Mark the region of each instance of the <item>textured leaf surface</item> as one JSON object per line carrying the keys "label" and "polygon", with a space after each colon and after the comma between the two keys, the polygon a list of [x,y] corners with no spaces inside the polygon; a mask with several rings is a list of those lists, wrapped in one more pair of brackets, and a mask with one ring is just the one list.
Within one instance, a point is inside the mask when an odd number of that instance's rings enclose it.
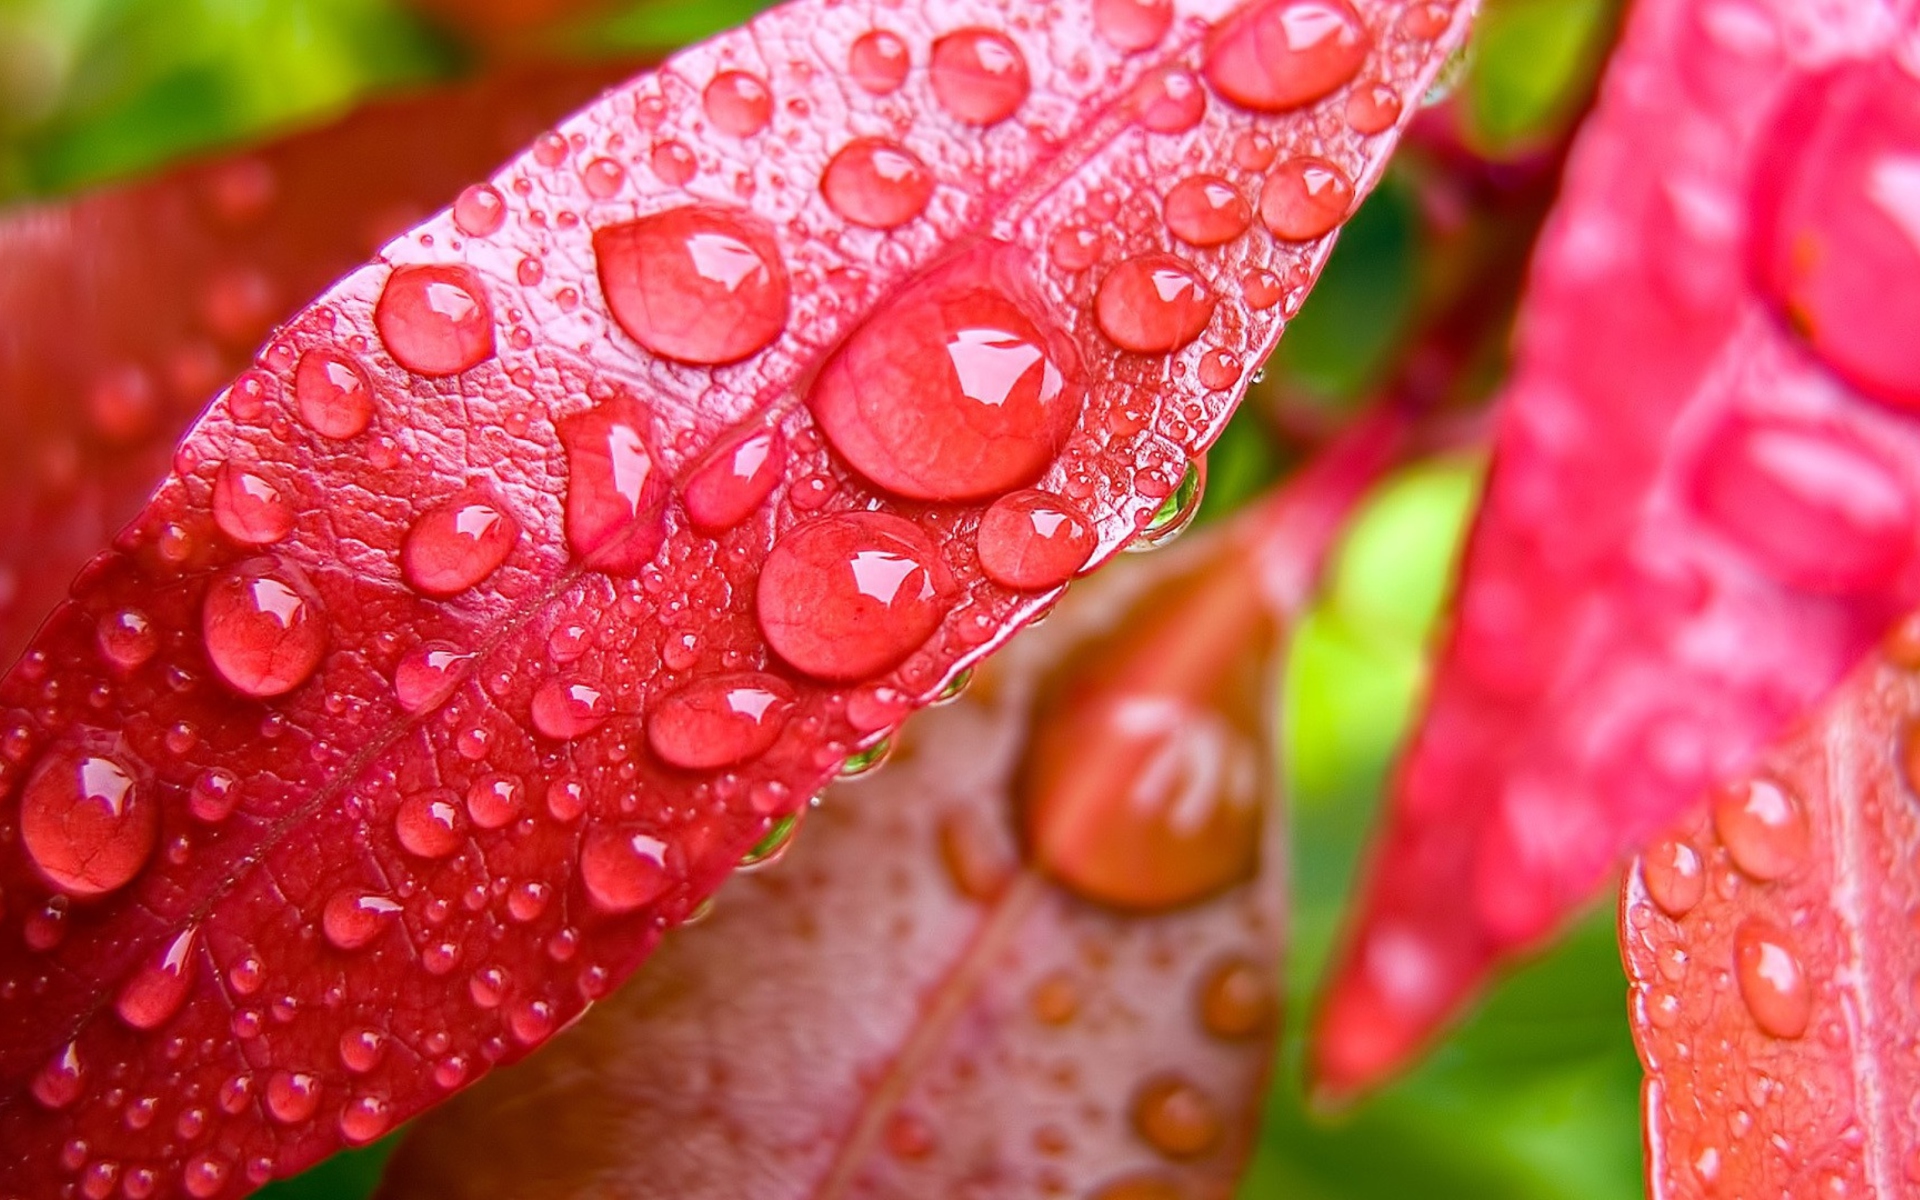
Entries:
{"label": "textured leaf surface", "polygon": [[1920,299],[1911,176],[1920,85],[1892,63],[1912,16],[1868,1],[1827,6],[1661,0],[1637,6],[1598,110],[1577,144],[1563,199],[1537,256],[1486,500],[1470,545],[1453,634],[1426,716],[1403,766],[1357,930],[1321,1017],[1316,1073],[1332,1093],[1363,1087],[1406,1060],[1502,957],[1534,943],[1603,887],[1621,857],[1730,773],[1834,683],[1920,591],[1913,513],[1920,493],[1920,434],[1911,421],[1913,358],[1904,349]]}
{"label": "textured leaf surface", "polygon": [[1920,1044],[1920,946],[1913,933],[1920,908],[1920,803],[1916,802],[1915,718],[1920,716],[1919,658],[1912,626],[1851,676],[1814,717],[1764,754],[1754,775],[1717,791],[1707,814],[1684,833],[1660,841],[1634,864],[1622,893],[1621,938],[1631,979],[1633,1030],[1649,1074],[1644,1093],[1650,1193],[1653,1197],[1907,1195],[1920,1185],[1920,1122],[1915,1047]]}
{"label": "textured leaf surface", "polygon": [[[672,934],[640,977],[537,1058],[500,1074],[439,1111],[413,1133],[389,1169],[386,1197],[574,1196],[779,1197],[1073,1194],[1118,1197],[1227,1196],[1246,1156],[1273,1052],[1285,894],[1284,823],[1270,805],[1278,766],[1268,740],[1277,627],[1296,605],[1338,515],[1384,458],[1385,443],[1371,435],[1332,470],[1307,476],[1316,491],[1260,506],[1207,540],[1116,571],[994,662],[959,702],[916,719],[883,772],[830,789],[778,866],[731,882],[705,925]],[[1079,836],[1066,846],[1035,832],[1066,826]],[[1146,863],[1115,853],[1121,845],[1150,848]],[[1132,871],[1118,880],[1101,868],[1122,860]]]}
{"label": "textured leaf surface", "polygon": [[[1466,17],[1429,6],[1266,0],[1239,9],[1220,3],[1064,6],[1042,23],[1024,6],[789,5],[598,100],[290,321],[192,429],[150,505],[83,577],[0,687],[8,1037],[0,1046],[0,1143],[25,1191],[135,1183],[151,1194],[225,1195],[374,1136],[574,1019],[707,897],[747,849],[869,744],[1048,602],[1068,577],[1146,528],[1221,423],[1299,296]],[[1169,183],[1203,171],[1228,181],[1173,202]]]}
{"label": "textured leaf surface", "polygon": [[247,355],[271,325],[518,148],[542,128],[625,74],[609,67],[569,67],[519,72],[461,89],[375,103],[336,124],[248,152],[65,204],[25,208],[0,217],[0,660],[11,664],[83,563],[137,513],[166,471],[174,438],[220,384],[247,365]]}

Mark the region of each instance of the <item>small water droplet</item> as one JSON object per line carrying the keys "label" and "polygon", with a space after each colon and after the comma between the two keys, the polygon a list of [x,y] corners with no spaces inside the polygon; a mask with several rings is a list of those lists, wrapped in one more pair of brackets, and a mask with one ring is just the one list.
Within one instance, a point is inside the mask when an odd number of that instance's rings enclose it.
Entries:
{"label": "small water droplet", "polygon": [[322,927],[327,940],[338,949],[345,951],[358,950],[371,943],[401,910],[401,906],[389,898],[354,890],[339,890],[330,896],[323,910]]}
{"label": "small water droplet", "polygon": [[1804,811],[1796,796],[1771,780],[1757,779],[1718,788],[1712,810],[1715,830],[1737,868],[1756,880],[1767,881],[1785,876],[1804,860],[1808,850],[1809,832]]}
{"label": "small water droplet", "polygon": [[1216,300],[1205,282],[1189,264],[1169,254],[1151,253],[1122,262],[1102,280],[1095,298],[1095,319],[1103,334],[1120,348],[1138,353],[1164,354],[1177,350],[1198,338],[1211,320]]}
{"label": "small water droplet", "polygon": [[843,780],[855,779],[871,773],[884,764],[892,749],[891,739],[882,738],[843,759],[836,772],[836,778]]}
{"label": "small water droplet", "polygon": [[194,1156],[183,1167],[183,1185],[189,1194],[199,1200],[210,1200],[226,1189],[231,1169],[230,1165],[224,1160],[207,1153]]}
{"label": "small water droplet", "polygon": [[374,410],[371,386],[362,368],[352,360],[330,350],[314,349],[303,356],[296,371],[294,387],[295,398],[302,420],[322,436],[335,440],[349,439],[362,433],[370,423]]}
{"label": "small water droplet", "polygon": [[96,626],[96,644],[103,659],[120,672],[131,672],[149,661],[158,648],[158,636],[145,613],[136,608],[123,608],[102,616]]}
{"label": "small water droplet", "polygon": [[1349,93],[1345,114],[1349,126],[1361,135],[1374,135],[1392,127],[1399,119],[1402,109],[1402,101],[1397,91],[1386,83],[1362,81]]}
{"label": "small water droplet", "polygon": [[457,595],[485,580],[504,563],[520,535],[520,525],[483,491],[474,490],[449,500],[427,511],[412,524],[400,548],[402,575],[410,586],[426,595],[443,598]]}
{"label": "small water droplet", "polygon": [[1262,221],[1275,237],[1288,242],[1308,242],[1326,235],[1346,219],[1354,200],[1353,185],[1341,169],[1322,159],[1304,156],[1284,160],[1269,176],[1261,191],[1259,210]]}
{"label": "small water droplet", "polygon": [[482,238],[497,232],[504,223],[506,210],[504,199],[497,189],[486,183],[479,183],[467,187],[460,192],[453,205],[452,212],[455,225],[469,237]]}
{"label": "small water droplet", "polygon": [[1258,112],[1279,112],[1304,106],[1325,97],[1354,77],[1370,50],[1370,39],[1358,13],[1344,0],[1260,0],[1244,7],[1216,29],[1208,44],[1203,73],[1215,89],[1238,105]]}
{"label": "small water droplet", "polygon": [[762,836],[742,856],[738,865],[743,869],[769,866],[780,859],[792,845],[797,835],[801,817],[800,813],[790,813],[773,821]]}
{"label": "small water droplet", "polygon": [[917,156],[896,143],[884,138],[859,138],[847,144],[830,159],[821,179],[821,192],[831,207],[848,221],[871,228],[891,229],[919,217],[933,194],[933,174]]}
{"label": "small water droplet", "polygon": [[264,1095],[268,1114],[276,1121],[284,1125],[296,1125],[309,1120],[317,1109],[321,1089],[319,1081],[310,1074],[281,1070],[276,1072],[269,1078]]}
{"label": "small water droplet", "polygon": [[772,676],[753,672],[705,677],[661,698],[648,714],[646,730],[650,746],[661,761],[686,770],[711,770],[740,763],[764,753],[779,737],[796,700],[792,687]]}
{"label": "small water droplet", "polygon": [[1131,1108],[1132,1123],[1137,1133],[1157,1151],[1171,1158],[1192,1158],[1205,1153],[1217,1143],[1222,1133],[1222,1122],[1214,1102],[1194,1084],[1180,1076],[1170,1075],[1150,1080],[1135,1093]]}
{"label": "small water droplet", "polygon": [[554,1027],[555,1018],[552,1006],[545,1001],[533,1000],[516,1005],[509,1014],[509,1026],[516,1040],[523,1045],[534,1045],[550,1035]]}
{"label": "small water droplet", "polygon": [[328,633],[319,598],[297,569],[268,559],[252,559],[226,569],[210,585],[202,606],[202,629],[206,654],[222,680],[242,695],[262,699],[282,695],[305,683],[317,669],[327,647]]}
{"label": "small water droplet", "polygon": [[509,776],[498,774],[489,774],[477,778],[469,787],[466,798],[468,813],[475,826],[484,829],[498,829],[506,826],[519,817],[523,807],[523,787],[520,781]]}
{"label": "small water droplet", "polygon": [[47,1109],[58,1110],[68,1107],[80,1097],[84,1087],[86,1070],[74,1043],[69,1043],[40,1068],[34,1077],[30,1089],[37,1102]]}
{"label": "small water droplet", "polygon": [[1801,961],[1788,934],[1763,920],[1750,919],[1738,929],[1735,939],[1735,973],[1741,994],[1758,1027],[1772,1036],[1785,1039],[1796,1039],[1803,1035],[1809,1023],[1812,1006],[1812,990]]}
{"label": "small water droplet", "polygon": [[370,1028],[361,1028],[342,1033],[339,1044],[339,1052],[342,1065],[350,1072],[356,1074],[366,1074],[377,1068],[384,1059],[387,1043],[387,1035],[382,1031]]}
{"label": "small water droplet", "polygon": [[601,910],[616,914],[630,912],[656,899],[665,892],[670,881],[666,866],[667,847],[664,842],[643,833],[595,829],[586,836],[580,855],[580,876],[589,900]]}
{"label": "small water droplet", "polygon": [[338,1127],[344,1139],[351,1145],[363,1145],[374,1141],[386,1132],[392,1121],[391,1107],[385,1100],[375,1096],[359,1096],[349,1101],[342,1109],[338,1118]]}
{"label": "small water droplet", "polygon": [[1704,896],[1706,877],[1703,859],[1692,844],[1683,839],[1669,838],[1659,842],[1646,855],[1643,862],[1643,877],[1648,893],[1655,903],[1671,917],[1678,919],[1695,907]]}
{"label": "small water droplet", "polygon": [[928,639],[945,615],[954,588],[937,551],[919,526],[882,512],[853,512],[822,517],[794,527],[774,545],[765,561],[757,587],[757,618],[770,647],[791,665],[822,680],[863,680],[894,667]]}
{"label": "small water droplet", "polygon": [[985,28],[967,28],[947,34],[934,43],[928,75],[937,101],[951,115],[962,122],[982,126],[993,125],[1011,116],[1026,101],[1031,85],[1027,61],[1017,46],[1004,34]]}
{"label": "small water droplet", "polygon": [[491,357],[495,351],[492,315],[485,290],[477,275],[463,266],[422,265],[397,267],[388,278],[374,312],[375,326],[384,345],[401,367],[423,376],[442,377],[462,373]]}
{"label": "small water droplet", "polygon": [[751,428],[718,446],[689,476],[682,492],[689,519],[702,532],[717,533],[732,528],[759,510],[784,475],[785,444],[777,429]]}
{"label": "small water droplet", "polygon": [[627,171],[620,163],[610,158],[600,157],[589,161],[581,172],[582,182],[588,194],[595,199],[608,199],[618,194],[625,181]]}
{"label": "small water droplet", "polygon": [[672,186],[682,186],[691,180],[698,172],[698,161],[693,152],[681,142],[668,140],[655,147],[649,159],[652,170],[661,181]]}
{"label": "small water droplet", "polygon": [[445,643],[429,642],[409,650],[396,667],[394,674],[394,688],[397,701],[405,712],[416,714],[436,709],[446,702],[470,674],[475,656]]}
{"label": "small water droplet", "polygon": [[703,93],[703,107],[709,119],[718,130],[742,139],[757,134],[768,125],[772,112],[772,98],[765,82],[757,76],[743,71],[726,71],[715,76]]}
{"label": "small water droplet", "polygon": [[135,971],[118,993],[115,1006],[118,1015],[129,1027],[144,1031],[159,1028],[181,1010],[192,984],[192,959],[197,941],[197,928],[190,927],[177,935],[154,957]]}
{"label": "small water droplet", "polygon": [[1169,232],[1181,240],[1195,246],[1212,246],[1229,242],[1245,233],[1252,221],[1252,206],[1231,183],[1217,176],[1197,175],[1183,180],[1170,189],[1164,201],[1164,213]]}
{"label": "small water droplet", "polygon": [[104,895],[132,882],[152,855],[158,837],[158,812],[146,782],[117,754],[83,745],[59,747],[46,754],[29,777],[22,794],[18,828],[30,862],[47,882],[67,895],[86,898]]}
{"label": "small water droplet", "polygon": [[1136,84],[1129,98],[1135,121],[1144,128],[1159,133],[1183,133],[1200,123],[1206,112],[1206,91],[1199,78],[1190,71],[1175,66],[1152,71]]}
{"label": "small water droplet", "polygon": [[545,681],[536,689],[531,704],[531,716],[534,727],[542,736],[563,741],[582,737],[599,728],[612,714],[611,704],[601,687],[580,680],[555,677]]}
{"label": "small water droplet", "polygon": [[565,528],[570,549],[594,569],[621,574],[637,574],[653,557],[665,539],[664,507],[669,485],[657,468],[645,433],[646,417],[637,404],[621,395],[589,411],[564,419],[559,426],[568,461]]}
{"label": "small water droplet", "polygon": [[760,221],[753,215],[703,203],[674,209],[596,231],[593,242],[601,285],[615,320],[629,336],[656,355],[696,365],[726,364],[748,357],[771,343],[787,326],[790,284],[776,241]]}
{"label": "small water droplet", "polygon": [[858,38],[851,46],[848,59],[849,73],[857,85],[870,94],[885,95],[894,92],[903,84],[910,66],[910,55],[907,45],[900,37],[886,30],[872,30]]}
{"label": "small water droplet", "polygon": [[1065,271],[1075,272],[1087,269],[1098,261],[1104,243],[1101,234],[1095,229],[1077,225],[1060,228],[1049,238],[1049,256],[1056,266]]}
{"label": "small water droplet", "polygon": [[983,514],[976,537],[981,571],[1001,586],[1020,591],[1044,591],[1064,584],[1083,568],[1098,543],[1091,525],[1077,507],[1057,495],[1029,489],[1001,497]]}
{"label": "small water droplet", "polygon": [[1245,958],[1232,956],[1217,964],[1206,976],[1199,991],[1198,1004],[1202,1024],[1213,1036],[1230,1040],[1252,1037],[1274,1027],[1279,1009],[1275,985],[1269,971],[1264,971]]}
{"label": "small water droplet", "polygon": [[284,539],[292,530],[295,513],[279,489],[260,474],[229,461],[223,464],[216,475],[212,493],[212,511],[217,525],[226,536],[243,545],[254,546],[267,545]]}
{"label": "small water droplet", "polygon": [[434,791],[416,793],[403,798],[395,811],[394,827],[397,840],[410,854],[427,859],[445,858],[465,843],[465,817],[451,792]]}
{"label": "small water droplet", "polygon": [[1116,48],[1129,53],[1151,48],[1163,39],[1170,27],[1173,17],[1172,0],[1094,0],[1092,13],[1095,30],[1100,37]]}
{"label": "small water droplet", "polygon": [[548,131],[535,138],[532,147],[533,158],[542,166],[550,168],[559,166],[567,158],[570,149],[568,141],[565,136],[553,131]]}

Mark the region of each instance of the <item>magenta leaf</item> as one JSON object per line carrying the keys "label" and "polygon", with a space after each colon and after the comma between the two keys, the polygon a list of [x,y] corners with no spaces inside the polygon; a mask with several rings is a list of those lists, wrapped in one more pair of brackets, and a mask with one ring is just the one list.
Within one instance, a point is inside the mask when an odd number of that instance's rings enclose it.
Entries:
{"label": "magenta leaf", "polygon": [[1784,3],[1656,0],[1637,7],[1596,114],[1578,140],[1562,199],[1537,255],[1485,503],[1470,545],[1455,627],[1423,722],[1401,771],[1357,930],[1325,1004],[1315,1061],[1322,1086],[1333,1094],[1367,1086],[1406,1060],[1500,961],[1542,938],[1603,889],[1620,859],[1727,775],[1836,683],[1896,615],[1920,599],[1914,516],[1920,489],[1920,434],[1910,418],[1913,357],[1904,344],[1920,303],[1920,248],[1908,168],[1920,152],[1920,84],[1893,64],[1912,21],[1871,0],[1812,8]]}
{"label": "magenta leaf", "polygon": [[[150,1194],[230,1195],[384,1131],[571,1022],[704,901],[750,847],[871,744],[1053,600],[1070,569],[1053,519],[993,523],[1008,545],[976,546],[988,496],[1033,487],[1087,538],[1084,569],[1145,529],[1212,438],[1329,251],[1331,229],[1258,229],[1208,249],[1177,244],[1159,218],[1160,187],[1201,169],[1251,192],[1370,186],[1405,114],[1461,32],[1464,12],[1328,0],[1162,5],[1169,27],[1150,47],[1133,47],[1139,22],[1064,10],[1042,26],[1013,4],[950,14],[817,3],[784,6],[604,96],[295,315],[189,431],[151,503],[84,573],[0,688],[5,994],[17,997],[1,1052],[0,1143],[32,1189],[123,1178]],[[849,168],[863,204],[820,186],[831,159],[856,137],[884,137],[932,174],[925,207],[884,231],[876,214],[905,215],[913,170]],[[996,583],[981,563],[1049,563],[1051,583]],[[724,500],[695,521],[680,499],[697,476]],[[882,35],[906,50],[905,75],[870,69]],[[702,718],[726,730],[719,745],[675,746]],[[1267,170],[1312,148],[1319,174]]]}

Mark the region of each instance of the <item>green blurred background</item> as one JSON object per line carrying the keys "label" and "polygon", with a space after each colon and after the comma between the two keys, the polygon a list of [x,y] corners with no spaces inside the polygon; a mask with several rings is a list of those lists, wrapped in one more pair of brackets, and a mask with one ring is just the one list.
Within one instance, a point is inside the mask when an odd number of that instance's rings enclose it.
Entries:
{"label": "green blurred background", "polygon": [[[1410,1076],[1337,1118],[1310,1115],[1299,1090],[1303,1014],[1335,941],[1381,785],[1419,693],[1481,467],[1472,454],[1448,453],[1401,472],[1372,496],[1337,556],[1324,600],[1299,630],[1285,676],[1282,739],[1293,807],[1296,905],[1288,987],[1294,1017],[1245,1199],[1625,1200],[1641,1195],[1637,1063],[1626,1031],[1625,990],[1608,912],[1596,912],[1550,953],[1513,975]],[[744,0],[417,0],[0,0],[0,206],[54,196],[325,120],[378,92],[460,76],[508,58],[613,56],[668,49],[745,18],[760,5]],[[1436,215],[1436,166],[1416,152],[1404,160],[1347,231],[1331,267],[1212,460],[1204,518],[1223,514],[1284,471],[1295,455],[1286,431],[1330,422],[1384,387],[1457,266],[1457,229]],[[1613,0],[1488,0],[1471,52],[1455,69],[1447,152],[1493,180],[1545,169],[1582,106],[1617,15]],[[385,1145],[340,1157],[261,1194],[272,1200],[356,1200],[372,1186]],[[1463,388],[1468,406],[1497,380],[1500,313],[1489,314],[1491,361],[1476,361]]]}

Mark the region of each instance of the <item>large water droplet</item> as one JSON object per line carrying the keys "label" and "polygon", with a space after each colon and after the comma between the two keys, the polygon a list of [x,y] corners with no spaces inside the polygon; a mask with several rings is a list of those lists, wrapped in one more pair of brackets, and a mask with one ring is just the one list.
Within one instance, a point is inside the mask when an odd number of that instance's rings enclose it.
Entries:
{"label": "large water droplet", "polygon": [[1026,101],[1031,85],[1027,62],[1018,47],[1006,36],[991,29],[968,28],[942,36],[933,46],[929,75],[936,99],[949,114],[964,122],[983,126],[995,124],[1011,116]]}
{"label": "large water droplet", "polygon": [[1649,895],[1669,916],[1678,919],[1694,908],[1704,896],[1706,880],[1703,858],[1692,844],[1683,839],[1669,838],[1659,842],[1646,854],[1643,863],[1643,876]]}
{"label": "large water droplet", "polygon": [[809,406],[835,448],[858,471],[886,489],[909,497],[948,501],[986,497],[1032,482],[1060,452],[1085,400],[1084,371],[1072,342],[1033,305],[1022,302],[1023,291],[1012,279],[1014,256],[994,247],[913,286],[854,333],[823,370],[809,396]]}
{"label": "large water droplet", "polygon": [[638,909],[663,894],[670,882],[666,866],[667,847],[662,841],[642,833],[595,829],[585,838],[580,857],[580,875],[588,897],[595,906],[609,913],[624,913]]}
{"label": "large water droplet", "polygon": [[370,384],[362,368],[352,360],[329,350],[315,349],[303,355],[296,370],[294,390],[296,402],[303,421],[324,437],[339,440],[355,437],[366,429],[372,418],[374,405]]}
{"label": "large water droplet", "polygon": [[1875,399],[1905,408],[1920,407],[1920,356],[1913,352],[1913,331],[1920,326],[1920,81],[1892,58],[1844,59],[1845,65],[1797,85],[1779,106],[1755,184],[1753,213],[1757,264],[1769,298],[1830,368]]}
{"label": "large water droplet", "polygon": [[237,692],[257,699],[286,694],[306,681],[318,667],[327,645],[328,633],[319,598],[295,567],[257,558],[228,568],[210,584],[202,607],[202,631],[207,655],[219,676]]}
{"label": "large water droplet", "polygon": [[1750,919],[1737,931],[1735,939],[1735,973],[1741,995],[1760,1029],[1777,1038],[1796,1039],[1803,1035],[1809,1023],[1812,1006],[1812,990],[1801,961],[1788,934],[1764,920]]}
{"label": "large water droplet", "polygon": [[848,64],[851,77],[866,92],[876,95],[890,94],[903,84],[910,66],[910,55],[907,45],[900,37],[886,30],[872,30],[858,38],[850,48]]}
{"label": "large water droplet", "polygon": [[770,121],[773,107],[772,98],[765,82],[757,76],[743,71],[725,71],[715,76],[703,93],[703,107],[708,117],[717,129],[736,137],[749,137],[763,130]]}
{"label": "large water droplet", "polygon": [[431,377],[450,376],[470,369],[494,355],[494,336],[492,316],[484,287],[476,274],[464,267],[446,265],[397,267],[387,280],[373,315],[379,336],[395,360],[405,369]]}
{"label": "large water droplet", "polygon": [[1199,990],[1198,1005],[1203,1026],[1214,1036],[1230,1040],[1248,1038],[1273,1028],[1278,1016],[1279,1006],[1272,975],[1242,957],[1233,956],[1217,964],[1206,976]]}
{"label": "large water droplet", "polygon": [[480,777],[470,785],[466,797],[467,811],[474,824],[483,829],[502,829],[517,819],[522,810],[524,788],[520,780],[505,775],[493,774]]}
{"label": "large water droplet", "polygon": [[115,1004],[116,1013],[130,1028],[144,1031],[157,1028],[173,1018],[184,1004],[193,982],[192,965],[197,942],[197,928],[190,927],[176,935],[151,959],[135,971],[118,993]]}
{"label": "large water droplet", "polygon": [[757,618],[766,641],[788,664],[825,680],[862,680],[892,668],[927,640],[945,615],[953,586],[937,552],[921,528],[893,515],[863,511],[826,516],[795,527],[777,542],[766,559],[757,587]]}
{"label": "large water droplet", "polygon": [[670,765],[691,770],[710,770],[738,763],[762,754],[774,743],[784,728],[795,701],[793,689],[775,677],[755,672],[706,677],[660,699],[647,716],[647,737],[656,755]]}
{"label": "large water droplet", "polygon": [[1150,72],[1137,83],[1130,95],[1129,102],[1136,122],[1146,129],[1161,133],[1181,133],[1193,128],[1204,116],[1206,108],[1206,92],[1198,77],[1183,68],[1171,67]]}
{"label": "large water droplet", "polygon": [[46,1108],[53,1110],[65,1108],[78,1099],[84,1088],[86,1071],[75,1044],[70,1043],[52,1057],[34,1076],[30,1089],[36,1101]]}
{"label": "large water droplet", "polygon": [[445,858],[465,844],[465,816],[452,793],[441,791],[412,793],[403,798],[395,811],[394,828],[397,840],[408,853],[427,859]]}
{"label": "large water droplet", "polygon": [[1757,880],[1768,881],[1787,875],[1805,859],[1808,850],[1809,834],[1805,813],[1798,799],[1789,790],[1769,780],[1757,779],[1718,788],[1712,809],[1715,830],[1735,865],[1744,873]]}
{"label": "large water droplet", "polygon": [[789,281],[776,241],[759,219],[747,213],[699,203],[597,230],[593,242],[600,282],[613,316],[623,330],[652,353],[682,362],[709,366],[735,362],[764,348],[782,332],[788,319]]}
{"label": "large water droplet", "polygon": [[1094,0],[1092,14],[1096,32],[1101,38],[1122,51],[1131,52],[1147,49],[1159,43],[1170,28],[1173,16],[1172,0]]}
{"label": "large water droplet", "polygon": [[1206,1153],[1218,1142],[1222,1132],[1222,1123],[1216,1105],[1204,1092],[1183,1077],[1169,1075],[1150,1080],[1136,1092],[1131,1108],[1132,1123],[1139,1135],[1159,1152],[1171,1158],[1190,1158]]}
{"label": "large water droplet", "polygon": [[783,476],[785,463],[784,441],[776,429],[750,428],[716,448],[689,476],[682,492],[689,519],[703,532],[717,533],[733,527],[760,509]]}
{"label": "large water droplet", "polygon": [[397,700],[405,711],[416,714],[437,708],[446,701],[470,673],[474,656],[448,644],[435,642],[421,645],[407,652],[395,669],[394,688]]}
{"label": "large water droplet", "polygon": [[560,740],[569,740],[584,736],[600,727],[612,713],[611,705],[602,689],[586,682],[555,677],[544,681],[535,692],[531,704],[531,716],[535,729],[545,737]]}
{"label": "large water droplet", "polygon": [[1026,490],[1000,497],[983,515],[977,533],[977,548],[982,571],[996,583],[1014,590],[1044,591],[1064,584],[1086,564],[1098,542],[1087,518],[1071,503],[1046,491]]}
{"label": "large water droplet", "polygon": [[632,399],[620,396],[598,407],[562,420],[559,433],[568,457],[565,527],[570,549],[594,569],[621,574],[637,574],[654,556],[664,539],[664,503],[668,493],[668,483],[657,469],[645,435],[646,416]]}
{"label": "large water droplet", "polygon": [[100,896],[126,885],[141,871],[155,847],[158,831],[158,808],[148,793],[149,787],[117,753],[84,745],[55,748],[45,755],[28,780],[21,797],[20,832],[29,860],[49,884],[66,894],[83,898]]}
{"label": "large water droplet", "polygon": [[933,191],[933,176],[921,159],[895,142],[880,138],[860,138],[849,143],[833,156],[822,175],[821,191],[831,207],[845,219],[869,228],[890,229],[917,218],[924,210]]}
{"label": "large water droplet", "polygon": [[403,576],[411,587],[432,597],[451,597],[476,585],[496,571],[513,549],[520,532],[519,524],[484,492],[476,490],[445,501],[416,519],[403,542],[400,555]]}
{"label": "large water droplet", "polygon": [[1216,302],[1206,283],[1190,265],[1170,254],[1152,253],[1124,261],[1102,280],[1095,301],[1095,318],[1102,332],[1120,348],[1139,353],[1168,353],[1191,343],[1207,328]]}
{"label": "large water droplet", "polygon": [[296,1125],[309,1120],[316,1111],[320,1097],[321,1086],[318,1078],[306,1073],[281,1070],[275,1072],[269,1079],[264,1092],[265,1106],[270,1116],[277,1122],[284,1125]]}
{"label": "large water droplet", "polygon": [[1303,106],[1326,96],[1353,78],[1366,58],[1371,41],[1357,12],[1344,0],[1256,0],[1218,27],[1208,45],[1204,73],[1215,89],[1232,101],[1254,111],[1275,112]]}
{"label": "large water droplet", "polygon": [[1180,240],[1196,246],[1211,246],[1226,243],[1244,234],[1252,221],[1252,208],[1236,187],[1218,176],[1198,175],[1183,180],[1170,189],[1164,200],[1164,214],[1169,231]]}
{"label": "large water droplet", "polygon": [[216,524],[226,536],[243,545],[260,546],[280,541],[292,531],[294,511],[278,489],[260,474],[229,461],[221,466],[216,475],[212,495],[212,509]]}
{"label": "large water droplet", "polygon": [[371,943],[401,910],[400,905],[387,897],[344,888],[331,894],[323,910],[322,926],[325,936],[332,945],[343,951],[357,950]]}
{"label": "large water droplet", "polygon": [[105,661],[120,672],[132,672],[150,660],[158,648],[159,637],[146,613],[134,608],[123,608],[102,616],[96,626],[96,645]]}
{"label": "large water droplet", "polygon": [[1910,558],[1914,540],[1914,504],[1900,472],[1876,450],[1841,426],[1760,419],[1735,419],[1721,428],[1699,460],[1695,492],[1700,509],[1724,532],[1753,555],[1763,569],[1789,585],[1824,594],[1848,594],[1876,589],[1891,579]]}
{"label": "large water droplet", "polygon": [[1304,156],[1288,159],[1275,168],[1262,188],[1259,205],[1262,221],[1275,237],[1288,242],[1310,242],[1329,233],[1345,219],[1353,205],[1354,189],[1349,179],[1338,167],[1322,159]]}

